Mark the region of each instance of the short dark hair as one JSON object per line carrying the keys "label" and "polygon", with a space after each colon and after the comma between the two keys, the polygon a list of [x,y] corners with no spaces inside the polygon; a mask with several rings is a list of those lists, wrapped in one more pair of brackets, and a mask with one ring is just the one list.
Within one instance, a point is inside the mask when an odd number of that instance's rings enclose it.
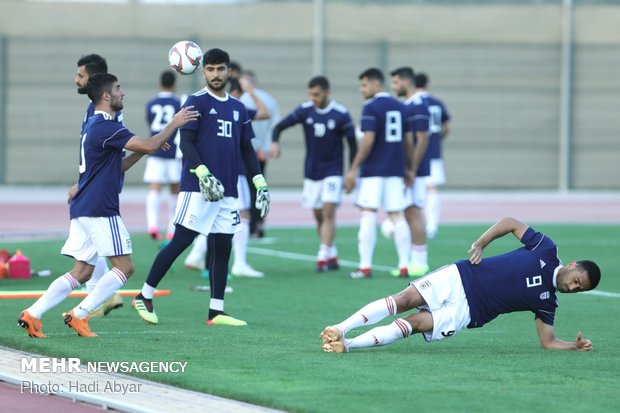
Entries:
{"label": "short dark hair", "polygon": [[330,88],[329,80],[324,76],[315,76],[310,80],[308,84],[308,88],[313,88],[317,86],[321,88],[323,90],[329,90]]}
{"label": "short dark hair", "polygon": [[87,86],[87,92],[88,96],[93,102],[95,104],[99,103],[104,93],[111,93],[112,89],[112,85],[119,79],[112,74],[104,73],[98,73],[89,78]]}
{"label": "short dark hair", "polygon": [[175,84],[176,78],[176,76],[174,72],[170,70],[166,70],[161,73],[160,80],[160,85],[164,88],[168,89],[172,88]]}
{"label": "short dark hair", "polygon": [[106,60],[98,54],[90,54],[88,55],[84,55],[79,59],[77,63],[77,67],[84,66],[87,73],[91,76],[98,73],[108,73],[108,68]]}
{"label": "short dark hair", "polygon": [[414,84],[415,78],[414,70],[410,67],[406,66],[408,67],[400,67],[394,70],[389,74],[392,76],[397,76],[403,79],[409,80],[412,85]]}
{"label": "short dark hair", "polygon": [[203,67],[209,64],[211,65],[224,64],[228,67],[230,67],[230,59],[229,54],[225,51],[221,49],[217,48],[213,48],[206,51],[203,57]]}
{"label": "short dark hair", "polygon": [[240,72],[242,71],[242,67],[241,66],[238,62],[234,61],[230,61],[229,66],[230,69],[236,71]]}
{"label": "short dark hair", "polygon": [[237,90],[240,94],[244,92],[239,81],[237,78],[229,78],[228,82],[229,86],[229,92],[227,93],[231,94]]}
{"label": "short dark hair", "polygon": [[415,86],[418,88],[426,88],[429,80],[428,76],[424,73],[418,73],[415,77]]}
{"label": "short dark hair", "polygon": [[384,76],[381,70],[377,68],[369,68],[364,71],[359,75],[358,79],[361,80],[365,78],[368,78],[368,80],[378,80],[382,85],[384,82]]}
{"label": "short dark hair", "polygon": [[586,271],[588,275],[591,284],[590,289],[596,288],[600,281],[601,275],[600,269],[598,265],[592,261],[588,260],[581,260],[576,262],[576,267]]}

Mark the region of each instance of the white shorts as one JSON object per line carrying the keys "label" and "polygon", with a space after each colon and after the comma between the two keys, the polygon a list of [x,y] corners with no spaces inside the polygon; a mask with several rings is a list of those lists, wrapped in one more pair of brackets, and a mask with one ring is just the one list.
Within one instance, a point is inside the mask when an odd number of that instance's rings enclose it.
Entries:
{"label": "white shorts", "polygon": [[174,224],[178,224],[204,235],[211,233],[215,233],[234,234],[237,230],[240,219],[238,207],[238,199],[233,197],[226,197],[219,201],[215,202],[208,202],[204,200],[200,192],[188,192],[182,191],[179,195],[176,208]]}
{"label": "white shorts", "polygon": [[418,308],[422,310],[430,311],[433,319],[433,331],[422,333],[426,341],[439,340],[452,336],[457,332],[467,327],[471,319],[467,300],[458,269],[455,264],[451,264],[435,271],[410,283],[410,285],[416,288],[428,304]]}
{"label": "white shorts", "polygon": [[146,160],[146,164],[143,179],[145,183],[174,184],[178,184],[180,180],[182,165],[181,159],[172,159],[149,156]]}
{"label": "white shorts", "polygon": [[323,203],[332,203],[338,205],[342,202],[343,178],[342,176],[330,176],[320,180],[304,179],[302,197],[303,195],[303,200],[302,204],[304,208],[318,209],[322,208]]}
{"label": "white shorts", "polygon": [[124,255],[128,255],[132,253],[132,246],[129,234],[120,216],[114,216],[112,217],[79,217],[70,220],[70,226],[69,235],[64,245],[61,250],[61,254],[74,257],[76,260],[85,262],[91,265],[96,265],[98,257],[112,257]]}
{"label": "white shorts", "polygon": [[406,204],[404,179],[401,177],[363,177],[358,179],[357,191],[357,195],[355,204],[360,207],[372,209],[377,209],[381,206],[387,212],[399,212],[405,210]]}
{"label": "white shorts", "polygon": [[423,177],[416,177],[414,181],[413,186],[408,187],[405,194],[406,198],[406,207],[414,206],[418,208],[423,208],[426,202],[427,194],[427,181],[428,177],[427,176]]}
{"label": "white shorts", "polygon": [[442,158],[434,158],[436,159],[431,159],[430,164],[430,175],[427,179],[427,186],[439,186],[445,184],[446,180],[445,174],[444,163]]}
{"label": "white shorts", "polygon": [[243,175],[239,175],[238,178],[237,188],[238,194],[238,209],[243,211],[244,210],[251,210],[251,197],[250,190],[247,178]]}

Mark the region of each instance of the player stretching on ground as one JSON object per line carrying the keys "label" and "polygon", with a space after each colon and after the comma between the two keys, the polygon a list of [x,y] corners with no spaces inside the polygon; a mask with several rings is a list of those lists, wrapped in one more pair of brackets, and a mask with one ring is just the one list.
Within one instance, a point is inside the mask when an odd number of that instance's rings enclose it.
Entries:
{"label": "player stretching on ground", "polygon": [[116,113],[122,110],[124,93],[115,75],[100,73],[91,77],[87,86],[88,94],[95,106],[95,112],[88,121],[81,139],[78,188],[70,202],[70,233],[60,253],[74,258],[73,269],[51,283],[46,292],[31,306],[22,312],[18,319],[19,325],[28,331],[31,337],[45,338],[40,319],[42,315],[65,299],[71,292],[89,279],[99,256],[108,257],[114,267],[102,276],[91,293],[73,309],[64,315],[64,322],[83,337],[95,337],[88,324],[89,312],[97,308],[120,288],[134,272],[131,241],[119,213],[119,192],[121,184],[121,175],[130,166],[122,156],[124,148],[141,153],[151,153],[163,146],[176,129],[189,121],[197,118],[198,113],[187,108],[179,112],[162,132],[148,140],[137,137],[115,119]]}
{"label": "player stretching on ground", "polygon": [[[269,195],[266,182],[260,171],[251,141],[254,136],[250,120],[244,104],[228,95],[225,90],[229,74],[229,54],[216,48],[206,51],[203,60],[203,73],[207,86],[189,97],[185,105],[194,105],[200,114],[200,120],[181,129],[181,149],[183,153],[183,166],[181,180],[181,188],[175,221],[176,227],[174,235],[169,244],[161,250],[155,259],[141,292],[134,300],[134,306],[142,319],[154,325],[159,321],[151,303],[155,289],[178,256],[190,245],[199,233],[207,236],[207,267],[209,274],[211,295],[207,324],[240,326],[248,324],[224,313],[224,296],[227,279],[232,237],[239,223],[237,184],[239,173],[239,160],[242,156],[249,175],[253,177],[253,182],[257,192],[256,206],[261,209],[262,216],[266,216],[269,209]],[[224,192],[210,202],[205,202],[201,188],[217,186],[216,180],[221,180]]]}
{"label": "player stretching on ground", "polygon": [[[478,328],[495,319],[498,315],[518,311],[533,311],[541,346],[546,349],[591,351],[592,342],[582,338],[581,331],[574,342],[562,341],[555,336],[554,323],[557,301],[556,292],[569,293],[592,290],[598,285],[601,276],[599,267],[592,261],[573,261],[564,266],[558,257],[558,248],[550,238],[513,218],[504,218],[490,228],[474,242],[469,250],[471,258],[448,265],[412,282],[400,293],[370,303],[342,322],[324,329],[321,335],[324,351],[341,353],[360,348],[385,345],[421,332],[426,341],[439,340],[449,337],[466,328]],[[525,246],[504,254],[482,259],[483,250],[492,241],[511,232]],[[374,324],[389,316],[405,312],[417,308],[419,312],[397,319],[389,325],[375,328],[352,339],[345,339],[346,332],[356,327]]]}
{"label": "player stretching on ground", "polygon": [[297,124],[303,124],[306,149],[303,191],[303,206],[313,210],[320,242],[317,258],[316,272],[339,269],[338,256],[335,240],[336,226],[335,222],[336,208],[342,202],[343,180],[343,138],[347,139],[349,150],[349,157],[351,164],[358,149],[353,122],[347,109],[330,98],[329,80],[321,75],[311,79],[308,84],[309,101],[301,104],[274,127],[270,155],[277,159],[280,155],[279,137],[282,131]]}

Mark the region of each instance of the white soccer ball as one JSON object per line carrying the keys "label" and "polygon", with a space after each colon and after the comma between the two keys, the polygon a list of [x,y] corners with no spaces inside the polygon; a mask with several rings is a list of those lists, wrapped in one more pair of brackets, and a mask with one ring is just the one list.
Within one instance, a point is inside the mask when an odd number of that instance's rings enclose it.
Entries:
{"label": "white soccer ball", "polygon": [[191,41],[180,41],[172,46],[168,54],[169,65],[181,74],[192,74],[200,65],[203,57],[203,53],[200,47],[195,43]]}
{"label": "white soccer ball", "polygon": [[382,235],[386,238],[388,239],[392,239],[394,234],[394,224],[392,220],[388,218],[382,222],[380,227]]}

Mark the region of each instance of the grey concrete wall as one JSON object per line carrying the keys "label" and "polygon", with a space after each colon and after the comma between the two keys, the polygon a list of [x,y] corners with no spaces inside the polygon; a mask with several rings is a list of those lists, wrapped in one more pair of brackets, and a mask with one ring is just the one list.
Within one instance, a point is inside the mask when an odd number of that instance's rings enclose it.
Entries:
{"label": "grey concrete wall", "polygon": [[[359,5],[328,2],[326,12],[325,74],[331,79],[333,96],[350,109],[356,120],[363,100],[358,92],[357,75],[368,66],[379,66],[387,70],[405,64],[430,74],[432,90],[447,103],[453,118],[451,134],[445,147],[449,188],[555,188],[558,184],[561,7],[552,5],[505,6],[406,6]],[[0,31],[8,36],[6,147],[6,182],[11,183],[70,183],[76,179],[77,141],[80,122],[87,103],[84,96],[78,96],[72,83],[78,56],[95,51],[107,57],[111,72],[118,75],[127,93],[124,110],[127,127],[139,134],[147,134],[143,111],[144,103],[156,93],[158,74],[167,67],[166,50],[178,39],[195,38],[204,49],[216,46],[230,51],[232,58],[258,73],[260,86],[278,98],[283,115],[306,98],[306,82],[312,75],[312,5],[308,3],[266,3],[229,6],[176,6],[125,4],[44,3],[0,0]],[[619,146],[620,125],[615,114],[620,94],[620,78],[616,73],[620,57],[620,6],[584,6],[575,8],[575,56],[573,121],[572,186],[576,188],[620,189]],[[269,163],[269,182],[279,186],[300,186],[302,174],[303,144],[300,128],[286,130],[282,140],[283,158]],[[182,77],[178,92],[190,93],[203,85],[199,75]],[[128,183],[141,183],[142,164],[128,173]],[[31,174],[32,165],[45,165],[45,176]]]}

